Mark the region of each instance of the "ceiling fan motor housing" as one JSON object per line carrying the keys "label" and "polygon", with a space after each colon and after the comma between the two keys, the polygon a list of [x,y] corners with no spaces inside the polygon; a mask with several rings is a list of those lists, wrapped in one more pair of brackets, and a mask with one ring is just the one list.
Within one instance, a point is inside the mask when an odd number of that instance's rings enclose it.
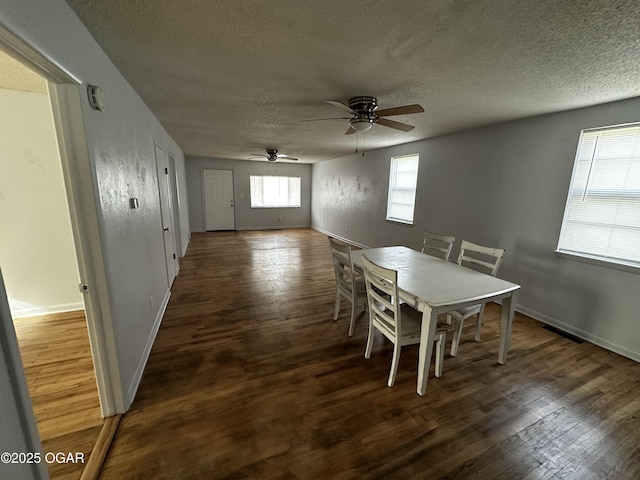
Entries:
{"label": "ceiling fan motor housing", "polygon": [[350,119],[350,125],[357,131],[364,131],[370,129],[377,119],[377,115],[373,112],[377,107],[377,100],[375,97],[367,96],[356,96],[358,97],[353,97],[348,101],[349,106],[355,113],[354,117]]}
{"label": "ceiling fan motor housing", "polygon": [[276,149],[266,149],[267,156],[267,160],[270,162],[276,162],[278,158],[277,152],[279,151]]}
{"label": "ceiling fan motor housing", "polygon": [[349,106],[357,115],[360,119],[364,120],[368,120],[372,118],[375,118],[374,111],[377,107],[377,100],[375,97],[365,96],[352,97],[354,98],[349,99]]}

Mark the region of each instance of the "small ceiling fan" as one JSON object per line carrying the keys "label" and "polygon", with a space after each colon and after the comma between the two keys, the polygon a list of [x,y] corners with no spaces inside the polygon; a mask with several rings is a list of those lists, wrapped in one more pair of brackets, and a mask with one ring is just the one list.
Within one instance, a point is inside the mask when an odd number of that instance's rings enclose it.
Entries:
{"label": "small ceiling fan", "polygon": [[350,98],[347,105],[337,100],[327,100],[328,103],[350,114],[348,117],[340,117],[316,120],[329,120],[340,119],[349,121],[349,127],[345,133],[345,135],[353,134],[357,132],[369,130],[375,124],[381,125],[406,132],[413,130],[414,126],[384,118],[390,116],[420,113],[424,112],[423,107],[417,104],[408,105],[397,107],[382,109],[378,110],[377,100],[375,97],[367,96],[359,96]]}
{"label": "small ceiling fan", "polygon": [[275,162],[280,159],[283,159],[292,161],[296,161],[299,159],[285,155],[287,154],[278,153],[278,150],[276,149],[267,148],[265,154],[251,154],[252,156],[257,157],[261,157],[265,158],[270,162]]}

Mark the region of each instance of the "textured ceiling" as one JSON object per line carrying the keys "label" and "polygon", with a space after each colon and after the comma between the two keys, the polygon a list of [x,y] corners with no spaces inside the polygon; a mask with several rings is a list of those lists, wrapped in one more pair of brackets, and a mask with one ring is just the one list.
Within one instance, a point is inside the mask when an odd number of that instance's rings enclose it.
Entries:
{"label": "textured ceiling", "polygon": [[[346,155],[364,147],[368,149],[398,144],[497,122],[640,96],[640,2],[636,0],[346,0],[202,0],[198,1],[146,0],[67,0],[107,54],[187,155],[243,159],[270,146],[308,163]],[[345,136],[347,120],[305,122],[301,120],[344,116],[341,111],[323,101],[327,99],[345,101],[355,95],[377,96],[380,109],[419,102],[426,113],[392,117],[417,127],[407,134],[378,125],[364,134]]]}

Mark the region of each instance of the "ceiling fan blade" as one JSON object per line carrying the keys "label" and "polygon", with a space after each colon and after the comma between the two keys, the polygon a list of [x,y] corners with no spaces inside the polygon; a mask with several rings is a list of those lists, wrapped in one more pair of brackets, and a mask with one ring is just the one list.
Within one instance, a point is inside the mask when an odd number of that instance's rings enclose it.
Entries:
{"label": "ceiling fan blade", "polygon": [[333,117],[331,118],[312,119],[304,120],[300,120],[300,122],[311,122],[329,120],[348,120],[352,117]]}
{"label": "ceiling fan blade", "polygon": [[282,159],[295,161],[299,160],[297,158],[291,157],[286,154],[277,154],[278,159]]}
{"label": "ceiling fan blade", "polygon": [[350,124],[349,127],[347,131],[346,130],[345,135],[348,135],[353,134],[357,132]]}
{"label": "ceiling fan blade", "polygon": [[398,122],[384,118],[378,118],[376,122],[378,124],[388,127],[406,132],[413,130],[415,128],[414,126]]}
{"label": "ceiling fan blade", "polygon": [[398,107],[390,108],[379,110],[375,110],[375,114],[379,116],[389,116],[409,114],[418,113],[424,113],[424,108],[417,104]]}
{"label": "ceiling fan blade", "polygon": [[349,113],[351,114],[355,114],[356,113],[353,109],[341,102],[333,100],[327,100],[326,102]]}
{"label": "ceiling fan blade", "polygon": [[251,156],[262,157],[266,157],[266,155],[264,154],[251,154]]}

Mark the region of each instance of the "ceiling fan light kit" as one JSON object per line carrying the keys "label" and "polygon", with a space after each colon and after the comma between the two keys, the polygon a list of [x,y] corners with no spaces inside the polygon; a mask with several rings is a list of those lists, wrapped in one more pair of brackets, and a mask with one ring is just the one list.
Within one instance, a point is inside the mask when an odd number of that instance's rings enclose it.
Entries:
{"label": "ceiling fan light kit", "polygon": [[350,123],[351,126],[354,130],[359,131],[366,131],[372,128],[374,123],[373,120],[369,119],[358,119],[351,122]]}

